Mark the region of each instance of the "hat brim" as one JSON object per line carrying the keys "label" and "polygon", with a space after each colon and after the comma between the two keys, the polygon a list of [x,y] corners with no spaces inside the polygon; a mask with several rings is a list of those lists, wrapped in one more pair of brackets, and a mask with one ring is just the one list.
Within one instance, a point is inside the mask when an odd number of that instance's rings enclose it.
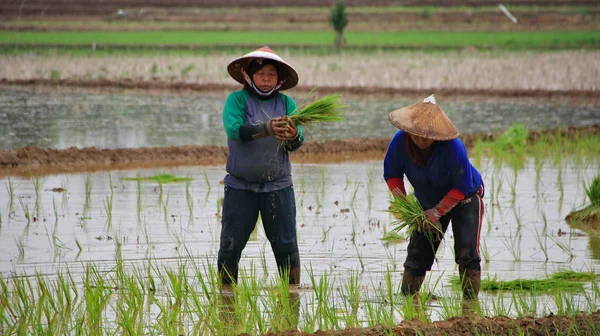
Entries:
{"label": "hat brim", "polygon": [[459,132],[455,125],[453,124],[442,109],[437,105],[428,103],[418,102],[418,103],[390,112],[388,117],[390,122],[397,128],[410,134],[429,139],[439,141],[451,140],[458,138]]}
{"label": "hat brim", "polygon": [[247,84],[241,71],[247,69],[249,63],[254,60],[260,58],[269,59],[277,62],[279,66],[278,68],[280,76],[279,80],[286,80],[279,90],[286,90],[295,87],[298,83],[298,75],[295,69],[276,54],[259,50],[249,53],[230,62],[227,68],[229,75],[240,84],[244,85]]}

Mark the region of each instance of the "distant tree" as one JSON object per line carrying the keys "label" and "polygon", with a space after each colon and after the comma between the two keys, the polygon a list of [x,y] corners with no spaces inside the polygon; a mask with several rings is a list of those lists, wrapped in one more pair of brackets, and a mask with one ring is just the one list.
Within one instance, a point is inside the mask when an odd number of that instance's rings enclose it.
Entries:
{"label": "distant tree", "polygon": [[347,18],[345,4],[344,0],[338,0],[336,4],[333,7],[329,18],[330,22],[334,29],[336,34],[335,41],[335,45],[338,49],[343,45],[345,41],[344,34],[344,30],[348,23]]}

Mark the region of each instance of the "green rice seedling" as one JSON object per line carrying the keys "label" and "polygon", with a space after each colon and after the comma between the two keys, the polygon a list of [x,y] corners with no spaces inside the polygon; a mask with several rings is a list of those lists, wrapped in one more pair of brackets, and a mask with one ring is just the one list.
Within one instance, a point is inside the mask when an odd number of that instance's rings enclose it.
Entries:
{"label": "green rice seedling", "polygon": [[319,123],[326,122],[335,122],[342,121],[345,109],[347,108],[347,105],[341,103],[340,99],[342,95],[337,93],[323,97],[305,105],[302,104],[294,111],[290,115],[290,117],[296,126],[308,126]]}
{"label": "green rice seedling", "polygon": [[31,216],[28,205],[23,199],[24,198],[20,197],[18,199],[23,211],[24,215],[24,216],[27,220],[27,224],[29,224],[31,220]]}
{"label": "green rice seedling", "polygon": [[137,183],[137,204],[136,202],[137,208],[136,206],[137,212],[137,220],[138,224],[141,224],[141,215],[143,207],[142,194],[141,184],[141,180],[138,180]]}
{"label": "green rice seedling", "polygon": [[41,187],[42,183],[40,177],[37,176],[33,178],[32,183],[34,188],[35,196],[35,205],[34,207],[35,215],[39,217],[40,216],[41,200]]}
{"label": "green rice seedling", "polygon": [[350,203],[350,207],[354,209],[355,207],[356,202],[356,198],[358,191],[360,187],[360,183],[357,181],[355,181],[353,187],[352,195]]}
{"label": "green rice seedling", "polygon": [[[556,238],[552,236],[550,236],[550,239],[554,242],[555,246],[556,246],[566,254],[569,256],[568,261],[570,261],[576,256],[570,247],[570,244],[568,245],[562,242],[561,242]],[[570,235],[569,235],[570,237],[572,236]]]}
{"label": "green rice seedling", "polygon": [[[547,244],[548,236],[546,231],[546,227],[544,226],[541,233],[538,230],[536,226],[535,231],[535,239],[542,252],[543,253],[545,262],[548,262],[549,258],[548,253],[548,248]],[[545,219],[545,215],[542,215],[544,218]]]}
{"label": "green rice seedling", "polygon": [[404,235],[395,231],[387,231],[386,227],[384,227],[383,233],[383,237],[380,239],[386,243],[393,244],[401,243],[406,241],[407,237]]}
{"label": "green rice seedling", "polygon": [[89,213],[91,206],[91,199],[92,183],[92,179],[91,175],[87,174],[85,178],[85,183],[84,181],[85,187],[85,197],[83,213],[83,218],[87,218],[89,217]]}
{"label": "green rice seedling", "polygon": [[[582,283],[558,278],[549,277],[545,279],[520,279],[504,281],[500,280],[496,277],[484,279],[481,280],[481,291],[526,291],[543,292],[562,291],[581,292],[584,288]],[[460,285],[460,278],[454,275],[450,280],[451,284],[456,286]]]}
{"label": "green rice seedling", "polygon": [[291,288],[289,282],[289,273],[284,272],[281,277],[277,277],[274,281],[271,281],[271,287],[275,290],[268,290],[268,300],[265,305],[265,310],[271,312],[270,321],[270,332],[276,333],[279,332],[283,332],[297,327],[299,320],[299,308],[300,298],[296,290]]}
{"label": "green rice seedling", "polygon": [[367,167],[367,195],[366,194],[367,200],[367,216],[369,216],[371,211],[372,204],[373,188],[375,183],[374,182],[374,170],[372,166]]}
{"label": "green rice seedling", "polygon": [[530,295],[526,296],[522,291],[511,291],[513,305],[515,309],[517,317],[522,318],[528,316],[537,316],[538,309],[537,306],[537,297],[536,292],[532,290],[528,294]]}
{"label": "green rice seedling", "polygon": [[15,187],[11,178],[10,175],[7,175],[7,179],[5,183],[5,186],[9,197],[9,201],[7,211],[8,214],[12,213],[14,204],[15,192]]}
{"label": "green rice seedling", "polygon": [[186,182],[194,179],[191,177],[177,177],[171,174],[159,174],[152,176],[138,176],[134,178],[121,178],[121,180],[128,181],[154,182],[161,184]]}
{"label": "green rice seedling", "polygon": [[111,229],[112,225],[112,214],[113,200],[112,196],[107,196],[105,200],[104,201],[104,209],[106,213],[107,217],[106,222],[106,229],[107,233]]}
{"label": "green rice seedling", "polygon": [[104,330],[103,325],[103,317],[105,308],[109,301],[111,296],[111,290],[106,286],[106,282],[99,273],[95,266],[88,265],[85,270],[84,285],[84,296],[86,317],[85,322],[90,333],[94,335],[102,335]]}
{"label": "green rice seedling", "polygon": [[501,239],[506,248],[507,248],[512,256],[514,261],[520,261],[521,259],[521,235],[517,233],[514,237],[508,236],[503,236]]}
{"label": "green rice seedling", "polygon": [[552,279],[572,281],[592,281],[596,279],[597,275],[593,272],[578,272],[566,269],[565,270],[561,270],[554,273],[551,276]]}
{"label": "green rice seedling", "polygon": [[82,252],[82,246],[80,242],[75,237],[74,241],[75,240],[76,245],[78,249],[77,257],[79,257]]}
{"label": "green rice seedling", "polygon": [[[168,219],[168,207],[170,195],[170,191],[169,191],[162,206],[163,210],[163,214],[165,225],[167,225],[167,228],[170,224],[170,223]],[[174,221],[174,218],[173,219]]]}
{"label": "green rice seedling", "polygon": [[462,294],[455,290],[449,292],[450,296],[442,295],[437,296],[437,302],[441,307],[440,318],[443,320],[447,320],[454,317],[462,315]]}
{"label": "green rice seedling", "polygon": [[432,223],[428,221],[420,204],[414,194],[410,194],[403,197],[394,197],[390,202],[390,207],[388,211],[392,213],[398,220],[393,222],[395,226],[392,231],[397,231],[406,230],[407,235],[412,235],[414,231],[429,224],[434,232],[429,232],[432,234],[443,234],[443,232]]}
{"label": "green rice seedling", "polygon": [[211,185],[210,180],[206,171],[206,170],[203,169],[202,172],[203,177],[207,187],[207,192],[205,198],[205,204],[208,200],[209,196],[211,192]]}
{"label": "green rice seedling", "polygon": [[359,271],[350,270],[348,276],[342,281],[342,285],[339,291],[341,296],[346,299],[342,301],[343,309],[346,313],[343,319],[344,325],[346,328],[351,327],[359,327],[359,318],[358,314],[362,296],[361,294],[360,279]]}
{"label": "green rice seedling", "polygon": [[186,200],[189,214],[188,219],[190,224],[193,224],[194,220],[193,212],[193,208],[194,204],[193,197],[190,191],[191,181],[187,181],[186,184]]}
{"label": "green rice seedling", "polygon": [[163,184],[159,182],[158,185],[158,204],[160,207],[163,203]]}
{"label": "green rice seedling", "polygon": [[333,303],[331,290],[334,286],[334,283],[330,281],[328,273],[324,272],[321,276],[317,282],[317,280],[311,265],[308,273],[314,293],[315,299],[317,301],[314,313],[316,317],[317,328],[323,330],[335,329],[339,328],[340,324],[335,308],[329,304]]}
{"label": "green rice seedling", "polygon": [[567,217],[567,221],[581,222],[597,220],[595,221],[600,222],[600,173],[592,181],[589,186],[584,186],[585,192],[588,199],[589,204],[580,209],[570,213]]}
{"label": "green rice seedling", "polygon": [[482,247],[481,252],[484,263],[489,263],[490,259],[489,252],[486,241],[484,238],[482,245]]}
{"label": "green rice seedling", "polygon": [[24,259],[25,249],[25,240],[24,235],[23,235],[18,238],[14,237],[14,240],[16,244],[18,255],[17,253],[19,261]]}

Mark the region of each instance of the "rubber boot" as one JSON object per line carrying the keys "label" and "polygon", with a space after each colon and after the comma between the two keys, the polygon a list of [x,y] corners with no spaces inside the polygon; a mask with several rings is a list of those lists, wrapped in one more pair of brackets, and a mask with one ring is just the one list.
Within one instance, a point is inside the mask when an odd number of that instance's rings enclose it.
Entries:
{"label": "rubber boot", "polygon": [[289,270],[289,284],[292,285],[299,285],[300,283],[300,267],[296,267]]}
{"label": "rubber boot", "polygon": [[419,276],[415,276],[411,270],[405,269],[403,276],[401,287],[401,291],[403,295],[414,295],[418,293],[426,275]]}
{"label": "rubber boot", "polygon": [[481,274],[481,270],[466,270],[460,273],[460,277],[463,294],[463,300],[473,300],[477,299],[480,288]]}

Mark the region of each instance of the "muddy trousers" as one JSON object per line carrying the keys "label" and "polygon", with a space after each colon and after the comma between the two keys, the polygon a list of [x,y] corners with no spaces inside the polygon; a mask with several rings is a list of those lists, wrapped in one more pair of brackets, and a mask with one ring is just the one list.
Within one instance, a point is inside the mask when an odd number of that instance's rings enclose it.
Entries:
{"label": "muddy trousers", "polygon": [[[480,194],[475,194],[462,201],[447,214],[439,219],[445,233],[451,221],[454,235],[454,242],[455,260],[459,267],[460,276],[463,283],[463,289],[464,297],[476,296],[479,289],[480,267],[480,234],[484,211],[484,204]],[[410,238],[407,250],[407,256],[404,266],[405,270],[403,278],[402,289],[403,294],[414,294],[418,292],[427,271],[431,270],[437,251],[441,242],[442,236],[432,238],[420,232],[415,232]]]}
{"label": "muddy trousers", "polygon": [[296,210],[294,190],[292,186],[286,188],[270,192],[257,193],[252,191],[236,189],[229,187],[225,187],[225,191],[222,212],[222,226],[220,238],[220,246],[218,254],[218,268],[223,284],[236,283],[238,276],[238,265],[243,251],[256,225],[259,214],[261,218],[266,235],[271,245],[280,274],[289,276],[290,284],[298,284],[300,279],[300,262],[298,250],[296,231]]}

